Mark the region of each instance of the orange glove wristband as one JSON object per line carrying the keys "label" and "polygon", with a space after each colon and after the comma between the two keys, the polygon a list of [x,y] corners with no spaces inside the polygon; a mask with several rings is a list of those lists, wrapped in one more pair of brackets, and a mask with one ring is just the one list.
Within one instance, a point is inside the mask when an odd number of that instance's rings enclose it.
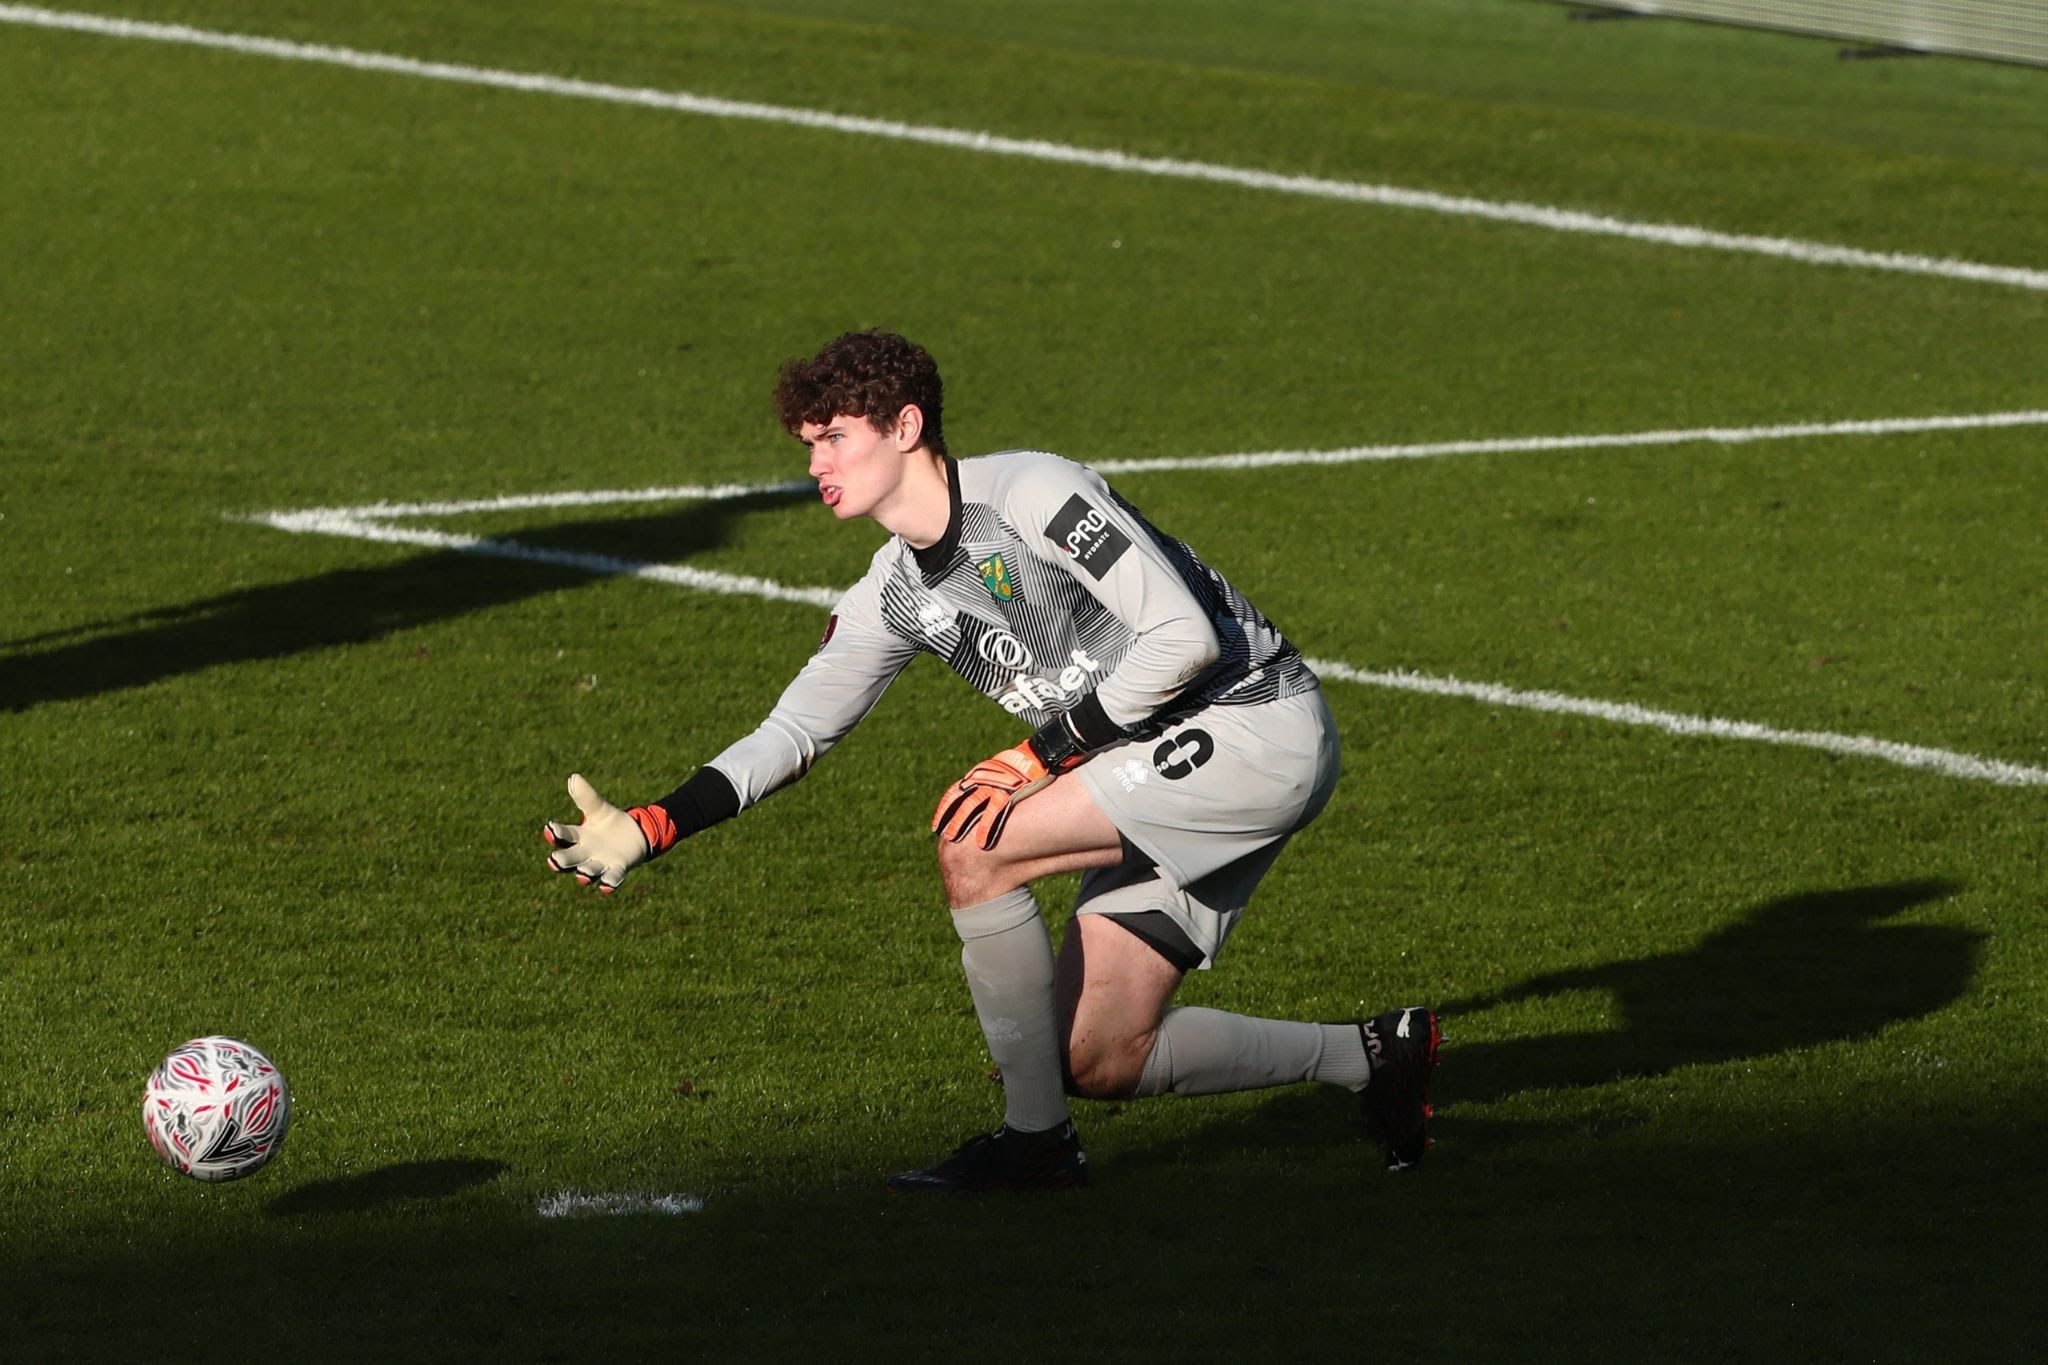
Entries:
{"label": "orange glove wristband", "polygon": [[661,806],[641,806],[630,809],[627,813],[635,822],[647,844],[650,858],[665,852],[677,842],[678,832],[674,821]]}

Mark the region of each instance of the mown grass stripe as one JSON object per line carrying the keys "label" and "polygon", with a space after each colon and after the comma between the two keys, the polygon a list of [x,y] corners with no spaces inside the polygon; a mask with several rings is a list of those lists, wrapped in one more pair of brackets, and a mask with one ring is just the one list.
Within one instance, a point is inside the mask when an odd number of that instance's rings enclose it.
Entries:
{"label": "mown grass stripe", "polygon": [[1291,175],[1193,160],[1142,156],[1111,150],[806,109],[411,58],[405,56],[29,6],[0,5],[0,22],[123,38],[180,44],[448,82],[646,107],[709,117],[782,124],[1123,173],[1222,184],[1255,190],[1488,220],[1552,231],[1599,235],[1670,247],[1743,253],[1817,265],[1925,275],[2048,292],[2048,270],[1973,262],[1954,258],[1872,250],[1784,237],[1724,232],[1694,225],[1648,222],[1524,202],[1491,200],[1399,186]]}

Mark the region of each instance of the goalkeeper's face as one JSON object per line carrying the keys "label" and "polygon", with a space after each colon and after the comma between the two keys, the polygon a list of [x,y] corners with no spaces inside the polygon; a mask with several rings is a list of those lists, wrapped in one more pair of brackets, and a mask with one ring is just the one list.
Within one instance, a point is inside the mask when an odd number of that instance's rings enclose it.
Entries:
{"label": "goalkeeper's face", "polygon": [[915,444],[915,423],[906,423],[901,417],[885,431],[867,418],[841,415],[823,423],[804,422],[796,434],[810,452],[808,472],[817,482],[821,498],[841,521],[862,516],[880,517],[903,490],[905,469]]}

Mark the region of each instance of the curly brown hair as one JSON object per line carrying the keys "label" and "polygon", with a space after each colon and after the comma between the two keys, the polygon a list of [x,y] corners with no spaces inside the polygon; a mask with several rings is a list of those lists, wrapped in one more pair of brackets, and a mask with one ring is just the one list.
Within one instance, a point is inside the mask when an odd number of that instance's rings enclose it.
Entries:
{"label": "curly brown hair", "polygon": [[793,436],[805,422],[824,424],[841,415],[863,418],[878,430],[888,430],[907,405],[916,404],[923,416],[923,443],[940,456],[948,453],[942,429],[942,383],[936,362],[924,348],[892,332],[870,330],[845,333],[826,345],[813,359],[791,358],[782,364],[773,399],[782,425]]}

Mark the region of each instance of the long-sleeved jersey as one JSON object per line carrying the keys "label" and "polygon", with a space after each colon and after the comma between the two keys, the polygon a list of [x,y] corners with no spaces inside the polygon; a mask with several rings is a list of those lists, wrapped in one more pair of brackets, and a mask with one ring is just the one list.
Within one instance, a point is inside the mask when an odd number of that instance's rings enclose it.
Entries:
{"label": "long-sleeved jersey", "polygon": [[730,781],[742,810],[801,776],[869,711],[895,677],[921,651],[937,655],[974,687],[1035,728],[1084,703],[1125,735],[1140,736],[1202,706],[1251,704],[1306,692],[1319,684],[1296,650],[1254,606],[1184,543],[1155,529],[1091,470],[1047,452],[1013,451],[947,464],[953,507],[944,537],[920,550],[894,535],[876,552],[865,575],[840,598],[819,648],[756,731],[724,750],[708,765]]}

